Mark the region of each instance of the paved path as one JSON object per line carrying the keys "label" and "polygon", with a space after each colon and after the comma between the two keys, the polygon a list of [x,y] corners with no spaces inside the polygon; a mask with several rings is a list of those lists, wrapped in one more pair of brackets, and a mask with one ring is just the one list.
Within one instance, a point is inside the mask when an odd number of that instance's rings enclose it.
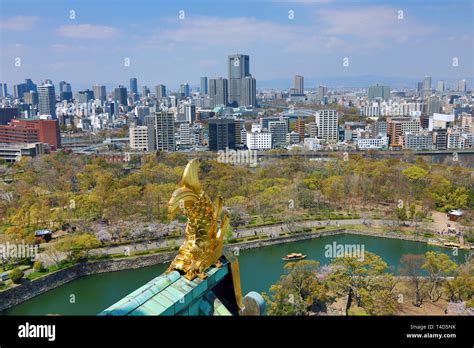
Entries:
{"label": "paved path", "polygon": [[[316,220],[295,222],[292,224],[286,223],[250,228],[242,228],[234,230],[234,236],[239,238],[259,235],[266,235],[274,237],[280,236],[280,234],[285,233],[303,228],[334,226],[359,225],[365,224],[369,227],[375,225],[392,225],[397,222],[390,220],[353,219],[349,220],[334,220],[314,221]],[[124,253],[125,254],[168,247],[172,245],[177,246],[183,244],[184,238],[174,239],[175,243],[165,239],[156,241],[131,243],[126,245],[114,246],[93,249],[90,253],[92,255],[110,254],[109,255]],[[44,253],[40,253],[37,258],[42,261],[45,266],[48,267],[57,263]],[[60,259],[63,259],[67,256],[64,254]]]}

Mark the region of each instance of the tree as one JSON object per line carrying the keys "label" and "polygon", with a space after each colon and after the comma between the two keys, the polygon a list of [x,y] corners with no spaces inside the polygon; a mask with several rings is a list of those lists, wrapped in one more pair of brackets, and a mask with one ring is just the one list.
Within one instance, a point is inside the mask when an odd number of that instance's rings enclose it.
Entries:
{"label": "tree", "polygon": [[474,299],[474,258],[470,256],[463,265],[459,266],[454,279],[446,282],[445,287],[448,297],[451,302],[455,302],[468,301]]}
{"label": "tree", "polygon": [[330,202],[334,202],[338,204],[343,200],[344,196],[344,176],[332,176],[323,181],[323,192],[326,198]]}
{"label": "tree", "polygon": [[82,250],[84,253],[85,258],[88,258],[90,250],[93,249],[97,248],[100,246],[100,242],[94,235],[87,233],[76,236],[73,241],[73,247],[76,249]]}
{"label": "tree", "polygon": [[278,283],[270,286],[270,295],[263,294],[269,307],[266,314],[279,316],[286,315],[307,315],[317,312],[325,311],[327,303],[329,299],[327,285],[318,278],[319,262],[311,260],[303,260],[301,261],[287,263],[284,267],[285,273],[280,279]]}
{"label": "tree", "polygon": [[407,178],[410,183],[410,189],[411,193],[417,198],[421,191],[426,185],[426,178],[428,175],[428,171],[418,166],[414,165],[402,171],[402,174]]}
{"label": "tree", "polygon": [[457,266],[455,262],[451,260],[449,256],[444,253],[438,252],[434,252],[430,251],[425,253],[425,258],[426,260],[422,266],[422,268],[429,272],[430,290],[429,288],[428,294],[432,302],[438,301],[442,294],[440,287],[445,277],[452,274],[456,270]]}
{"label": "tree", "polygon": [[9,276],[13,283],[17,284],[21,282],[19,281],[24,277],[24,273],[20,268],[16,268],[10,272],[9,275]]}
{"label": "tree", "polygon": [[339,295],[348,297],[346,312],[347,315],[353,300],[360,307],[364,307],[370,314],[383,315],[393,314],[396,309],[396,299],[393,290],[396,284],[394,277],[390,274],[385,273],[387,265],[380,256],[369,252],[365,252],[363,258],[344,255],[346,256],[336,257],[331,263],[332,271],[328,278],[329,283],[331,288]]}
{"label": "tree", "polygon": [[413,305],[419,307],[423,302],[424,298],[426,295],[426,289],[424,289],[421,275],[423,270],[422,266],[426,261],[424,255],[406,254],[401,257],[401,263],[402,267],[400,273],[405,276],[409,277],[410,281],[414,288],[414,296],[412,301]]}
{"label": "tree", "polygon": [[33,265],[33,269],[38,272],[43,272],[45,269],[43,264],[40,260],[36,260]]}

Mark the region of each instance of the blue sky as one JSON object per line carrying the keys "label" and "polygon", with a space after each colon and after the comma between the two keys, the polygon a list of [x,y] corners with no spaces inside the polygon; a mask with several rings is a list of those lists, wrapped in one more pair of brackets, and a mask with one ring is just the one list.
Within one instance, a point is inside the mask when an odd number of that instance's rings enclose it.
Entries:
{"label": "blue sky", "polygon": [[[79,1],[57,0],[0,0],[0,82],[17,83],[28,77],[37,82],[46,79],[70,81],[74,86],[88,86],[96,83],[127,84],[130,77],[137,77],[140,85],[152,86],[161,83],[174,88],[184,81],[197,86],[200,76],[218,77],[227,75],[226,59],[228,54],[237,53],[249,54],[251,73],[261,85],[269,81],[287,81],[290,86],[293,74],[302,74],[310,81],[324,83],[326,79],[336,77],[340,79],[363,75],[383,76],[389,78],[421,79],[425,75],[432,75],[435,84],[437,78],[454,80],[473,77],[473,9],[471,0],[350,1],[338,0],[202,0],[170,1],[136,0],[85,0]],[[21,65],[16,68],[14,64],[17,57],[21,58]],[[343,58],[348,58],[349,66],[343,67]],[[126,58],[130,59],[130,67],[123,66]],[[457,58],[459,65],[453,68],[453,58]],[[75,19],[70,18],[70,10],[75,11]],[[184,18],[179,19],[180,11],[184,11]]]}

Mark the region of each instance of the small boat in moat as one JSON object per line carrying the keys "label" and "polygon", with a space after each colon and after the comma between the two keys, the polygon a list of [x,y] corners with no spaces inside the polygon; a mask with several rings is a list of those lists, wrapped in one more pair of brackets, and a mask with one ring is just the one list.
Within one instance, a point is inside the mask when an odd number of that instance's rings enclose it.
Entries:
{"label": "small boat in moat", "polygon": [[305,259],[307,255],[304,255],[300,253],[291,253],[282,258],[282,260],[287,261],[293,261]]}

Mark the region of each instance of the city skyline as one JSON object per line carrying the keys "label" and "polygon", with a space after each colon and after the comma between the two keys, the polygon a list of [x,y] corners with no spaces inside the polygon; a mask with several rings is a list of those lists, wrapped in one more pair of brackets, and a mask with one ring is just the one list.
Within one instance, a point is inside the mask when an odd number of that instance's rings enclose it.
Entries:
{"label": "city skyline", "polygon": [[[252,60],[251,74],[257,81],[257,87],[291,87],[293,75],[305,76],[305,87],[316,87],[319,83],[335,87],[342,82],[348,87],[378,83],[398,85],[396,81],[405,81],[406,87],[426,75],[432,76],[434,84],[439,79],[445,80],[447,86],[465,77],[470,85],[472,77],[472,35],[467,29],[473,25],[470,13],[472,5],[469,1],[456,1],[457,7],[431,0],[428,4],[403,1],[363,1],[355,3],[344,1],[244,1],[233,7],[231,16],[226,10],[228,2],[217,4],[207,1],[200,2],[199,6],[185,2],[154,4],[148,1],[138,1],[135,7],[125,9],[118,0],[96,4],[91,2],[47,2],[39,8],[30,1],[13,2],[4,0],[1,5],[0,26],[2,30],[0,63],[2,80],[11,86],[29,77],[39,84],[43,79],[52,79],[55,84],[62,80],[70,82],[75,90],[86,88],[98,83],[110,86],[127,85],[130,77],[137,77],[139,85],[152,87],[161,83],[174,90],[187,81],[191,86],[199,86],[200,77],[214,78],[227,76],[226,58],[233,54],[249,55]],[[20,58],[20,66],[15,66],[16,58]],[[457,66],[453,66],[453,58],[457,58]],[[406,50],[406,55],[400,55],[400,50]],[[347,65],[343,65],[344,58],[348,58]],[[128,57],[129,67],[124,66]]]}

